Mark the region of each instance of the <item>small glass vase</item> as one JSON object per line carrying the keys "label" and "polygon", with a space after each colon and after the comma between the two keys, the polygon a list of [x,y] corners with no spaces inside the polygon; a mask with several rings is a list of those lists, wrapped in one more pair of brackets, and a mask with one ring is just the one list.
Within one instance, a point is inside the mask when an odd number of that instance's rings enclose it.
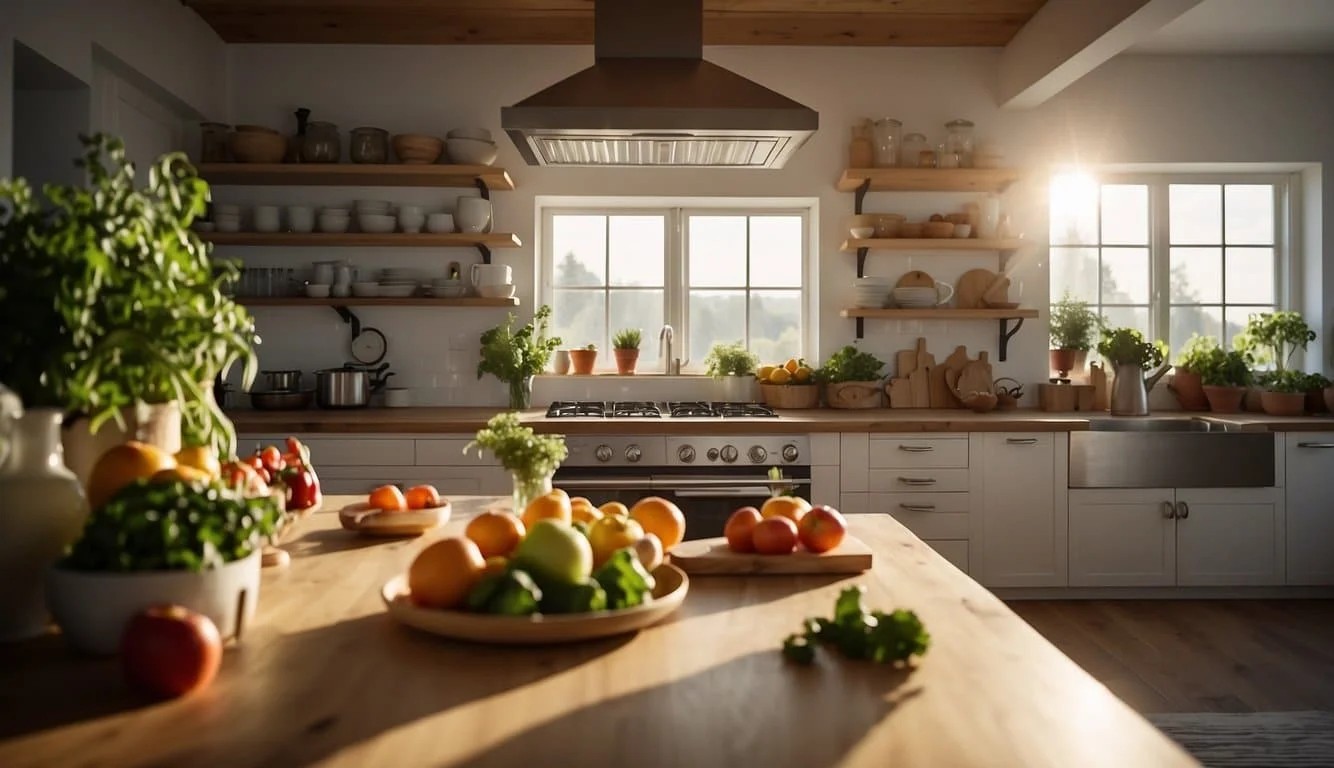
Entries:
{"label": "small glass vase", "polygon": [[553,491],[552,473],[534,476],[511,471],[513,490],[512,498],[513,502],[513,511],[520,515],[532,499]]}
{"label": "small glass vase", "polygon": [[530,406],[532,397],[533,376],[529,376],[522,379],[509,382],[508,386],[509,396],[509,410],[524,410]]}

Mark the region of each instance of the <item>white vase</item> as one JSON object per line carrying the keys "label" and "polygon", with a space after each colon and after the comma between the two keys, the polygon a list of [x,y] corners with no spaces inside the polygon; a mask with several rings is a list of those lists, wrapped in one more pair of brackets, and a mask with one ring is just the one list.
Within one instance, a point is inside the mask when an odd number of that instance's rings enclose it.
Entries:
{"label": "white vase", "polygon": [[87,507],[81,484],[64,464],[60,437],[61,413],[58,409],[32,409],[9,424],[5,441],[8,445],[8,458],[0,469],[0,640],[11,640],[43,634],[50,623],[43,588],[44,573],[79,535],[87,518]]}
{"label": "white vase", "polygon": [[121,411],[126,427],[122,430],[114,419],[105,422],[95,434],[90,429],[90,420],[82,417],[73,421],[64,428],[62,437],[66,463],[81,483],[86,483],[96,461],[107,450],[129,440],[136,440],[153,445],[170,454],[174,454],[181,449],[181,414],[179,405],[175,400],[167,403],[150,405],[141,403]]}

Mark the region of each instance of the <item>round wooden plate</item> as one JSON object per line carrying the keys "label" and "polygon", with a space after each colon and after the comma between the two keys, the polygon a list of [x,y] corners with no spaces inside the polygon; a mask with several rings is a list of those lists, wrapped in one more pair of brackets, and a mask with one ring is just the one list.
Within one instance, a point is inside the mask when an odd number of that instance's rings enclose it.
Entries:
{"label": "round wooden plate", "polygon": [[487,615],[418,607],[410,601],[406,575],[396,576],[382,587],[382,598],[390,615],[399,622],[423,631],[455,639],[513,645],[564,643],[600,638],[639,630],[658,622],[679,608],[688,592],[689,580],[685,573],[671,564],[663,564],[653,572],[656,582],[653,602],[627,609],[577,614],[537,615],[525,617]]}
{"label": "round wooden plate", "polygon": [[339,520],[343,528],[370,536],[393,537],[414,537],[444,525],[451,517],[451,504],[446,500],[442,500],[442,504],[437,507],[421,510],[411,510],[406,512],[384,513],[378,511],[365,502],[350,505],[339,510]]}

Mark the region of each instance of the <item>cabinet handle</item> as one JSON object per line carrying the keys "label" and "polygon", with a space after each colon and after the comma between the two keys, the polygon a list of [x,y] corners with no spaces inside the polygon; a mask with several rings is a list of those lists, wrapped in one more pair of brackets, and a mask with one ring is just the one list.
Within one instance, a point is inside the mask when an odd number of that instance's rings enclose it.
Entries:
{"label": "cabinet handle", "polygon": [[920,453],[930,452],[936,449],[932,446],[907,445],[901,444],[898,447],[899,450],[907,452]]}
{"label": "cabinet handle", "polygon": [[936,479],[932,478],[912,478],[899,476],[898,480],[902,485],[917,486],[924,486],[936,484]]}
{"label": "cabinet handle", "polygon": [[1334,443],[1316,442],[1300,442],[1296,445],[1301,448],[1308,448],[1329,449],[1334,448]]}
{"label": "cabinet handle", "polygon": [[1162,502],[1163,512],[1163,517],[1166,519],[1176,519],[1176,511],[1174,505],[1169,501]]}
{"label": "cabinet handle", "polygon": [[1189,517],[1189,508],[1186,502],[1182,501],[1177,503],[1178,519],[1185,519]]}
{"label": "cabinet handle", "polygon": [[1033,445],[1038,443],[1038,438],[1006,438],[1006,443],[1012,445]]}
{"label": "cabinet handle", "polygon": [[900,503],[899,506],[902,510],[912,512],[934,512],[937,507],[933,504],[922,504]]}

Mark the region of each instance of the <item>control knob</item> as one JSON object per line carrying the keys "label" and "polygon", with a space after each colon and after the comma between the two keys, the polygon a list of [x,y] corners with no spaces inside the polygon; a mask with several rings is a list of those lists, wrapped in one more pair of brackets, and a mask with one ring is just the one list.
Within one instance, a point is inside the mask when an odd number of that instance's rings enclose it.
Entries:
{"label": "control knob", "polygon": [[706,456],[709,461],[714,461],[718,460],[719,456],[719,450],[716,448],[709,448],[706,452]]}
{"label": "control knob", "polygon": [[609,462],[613,455],[612,449],[608,445],[603,444],[596,446],[594,453],[596,459],[600,462]]}
{"label": "control knob", "polygon": [[792,444],[786,444],[781,450],[782,459],[787,462],[795,462],[799,457],[799,452],[797,447]]}
{"label": "control knob", "polygon": [[736,448],[730,444],[722,447],[720,454],[721,459],[726,463],[732,463],[736,461],[738,457],[738,452]]}
{"label": "control knob", "polygon": [[634,463],[639,462],[642,456],[642,449],[636,444],[632,444],[625,449],[625,457],[629,462]]}
{"label": "control knob", "polygon": [[684,445],[679,448],[677,453],[678,459],[684,463],[692,463],[696,456],[695,449],[689,445]]}
{"label": "control knob", "polygon": [[752,463],[758,464],[764,462],[768,456],[768,451],[762,446],[758,445],[754,445],[748,450],[748,455]]}

